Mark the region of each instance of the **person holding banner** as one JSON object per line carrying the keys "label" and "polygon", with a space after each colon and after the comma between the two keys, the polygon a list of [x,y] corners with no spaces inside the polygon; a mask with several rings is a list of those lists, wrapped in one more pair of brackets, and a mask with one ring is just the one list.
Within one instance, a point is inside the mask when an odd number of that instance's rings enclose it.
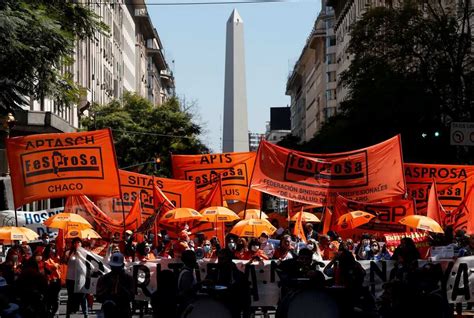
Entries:
{"label": "person holding banner", "polygon": [[65,252],[64,261],[67,265],[66,285],[68,297],[67,303],[66,314],[66,318],[69,318],[71,314],[78,311],[80,304],[84,317],[87,318],[88,316],[87,299],[85,293],[75,293],[76,268],[80,266],[78,263],[82,261],[78,258],[77,251],[82,245],[82,240],[77,237],[72,240],[71,244],[71,248]]}

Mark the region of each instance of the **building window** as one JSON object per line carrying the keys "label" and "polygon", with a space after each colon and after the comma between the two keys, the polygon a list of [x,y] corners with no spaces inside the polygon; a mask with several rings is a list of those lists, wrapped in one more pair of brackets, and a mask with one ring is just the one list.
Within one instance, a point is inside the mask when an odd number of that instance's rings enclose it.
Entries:
{"label": "building window", "polygon": [[335,64],[336,62],[336,54],[334,53],[328,53],[330,54],[326,54],[326,63],[329,64]]}
{"label": "building window", "polygon": [[331,47],[336,45],[336,36],[334,35],[330,36],[329,35],[326,39],[326,47]]}
{"label": "building window", "polygon": [[328,19],[330,20],[326,20],[326,29],[328,30],[333,28],[334,26],[334,19]]}
{"label": "building window", "polygon": [[336,73],[335,71],[331,71],[326,73],[327,77],[327,82],[332,82],[336,81]]}
{"label": "building window", "polygon": [[324,112],[325,120],[329,120],[328,119],[336,114],[336,108],[334,107],[328,107],[324,109]]}
{"label": "building window", "polygon": [[334,89],[329,89],[327,90],[326,91],[326,99],[327,101],[331,100],[335,100],[336,98],[336,90]]}

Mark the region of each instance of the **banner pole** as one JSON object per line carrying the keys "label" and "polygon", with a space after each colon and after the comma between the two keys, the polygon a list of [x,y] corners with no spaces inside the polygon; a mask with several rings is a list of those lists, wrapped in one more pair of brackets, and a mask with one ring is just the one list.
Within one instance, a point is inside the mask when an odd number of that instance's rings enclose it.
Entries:
{"label": "banner pole", "polygon": [[126,218],[124,206],[124,202],[123,197],[121,191],[120,192],[120,199],[122,204],[121,205],[122,210],[123,224],[123,231],[125,234],[126,228]]}
{"label": "banner pole", "polygon": [[[263,138],[261,138],[255,159],[255,160],[250,178],[249,183],[248,189],[244,206],[244,219],[245,221],[246,217],[247,204],[251,188],[252,181],[254,173],[255,167],[257,163],[258,156],[260,152],[261,144],[263,140]],[[260,211],[260,219],[261,217],[261,209]]]}

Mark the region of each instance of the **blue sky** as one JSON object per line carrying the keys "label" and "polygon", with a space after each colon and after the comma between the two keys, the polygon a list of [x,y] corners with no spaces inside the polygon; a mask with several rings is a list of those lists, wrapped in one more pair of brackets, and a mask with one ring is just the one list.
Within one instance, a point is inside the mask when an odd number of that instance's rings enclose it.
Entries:
{"label": "blue sky", "polygon": [[[148,11],[163,43],[168,62],[174,71],[177,93],[181,97],[185,97],[187,102],[196,101],[199,121],[206,131],[202,136],[201,140],[215,152],[221,151],[221,138],[225,65],[225,41],[226,23],[234,7],[238,10],[244,22],[249,131],[263,133],[270,116],[270,107],[289,105],[290,99],[285,94],[286,79],[290,70],[299,56],[320,9],[320,0],[294,0],[290,2],[256,4],[238,4],[203,6],[149,6]],[[148,0],[147,3],[174,2],[179,1]]]}

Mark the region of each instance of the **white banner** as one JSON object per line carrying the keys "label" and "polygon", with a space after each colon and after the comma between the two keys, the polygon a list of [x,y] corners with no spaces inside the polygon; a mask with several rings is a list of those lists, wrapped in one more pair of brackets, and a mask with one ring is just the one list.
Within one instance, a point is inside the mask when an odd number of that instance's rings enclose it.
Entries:
{"label": "white banner", "polygon": [[[48,228],[43,225],[43,222],[51,216],[59,213],[64,211],[64,207],[59,207],[61,208],[50,209],[31,212],[25,211],[17,211],[18,226],[26,227],[38,233],[40,237],[44,233],[49,233],[50,237],[55,237],[57,234],[57,230]],[[4,210],[0,212],[0,226],[15,226],[15,210]]]}
{"label": "white banner", "polygon": [[[259,264],[247,265],[248,261],[235,260],[238,269],[244,272],[251,285],[251,292],[252,306],[261,306],[276,307],[280,296],[279,278],[276,272],[276,263],[272,261],[265,261]],[[452,303],[461,303],[472,302],[474,291],[474,256],[459,258],[455,260],[442,260],[432,262],[441,264],[443,275],[442,288],[447,291],[448,301]],[[136,286],[136,299],[148,299],[157,288],[157,271],[166,270],[171,270],[178,274],[183,264],[177,259],[163,259],[151,261],[130,263],[126,264],[126,270],[133,276]],[[88,256],[84,254],[81,259],[87,260],[86,265],[78,267],[78,272],[76,276],[76,290],[89,293],[95,293],[95,285],[99,275],[109,271],[105,261],[100,257],[87,251]],[[383,292],[382,285],[389,281],[390,273],[396,261],[384,261],[380,262],[370,261],[358,261],[366,271],[364,286],[368,286],[371,293],[378,298]],[[216,262],[209,260],[198,260],[199,269],[195,270],[198,281],[205,279],[208,269],[212,266],[216,266]],[[418,260],[420,267],[426,264],[427,260]]]}

